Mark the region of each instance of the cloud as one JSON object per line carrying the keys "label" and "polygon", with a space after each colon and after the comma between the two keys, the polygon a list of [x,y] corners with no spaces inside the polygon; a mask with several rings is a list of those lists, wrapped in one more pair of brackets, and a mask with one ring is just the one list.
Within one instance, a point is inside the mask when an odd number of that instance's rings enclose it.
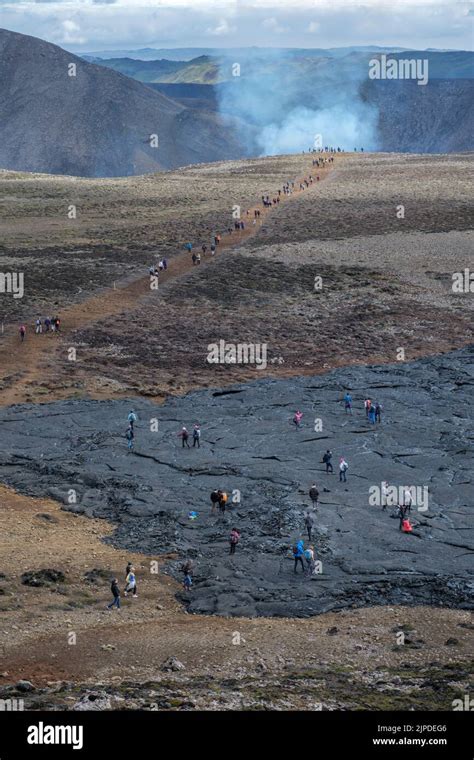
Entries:
{"label": "cloud", "polygon": [[65,19],[67,20],[62,21],[61,26],[63,31],[62,38],[65,43],[81,45],[86,43],[87,41],[86,37],[80,35],[80,27],[77,23],[70,19]]}
{"label": "cloud", "polygon": [[276,34],[283,34],[287,29],[283,26],[279,24],[276,18],[272,17],[263,20],[262,25],[264,28]]}
{"label": "cloud", "polygon": [[216,27],[208,29],[208,33],[217,36],[225,36],[236,32],[236,27],[231,27],[226,19],[221,19],[218,23]]}
{"label": "cloud", "polygon": [[[220,47],[260,46],[275,47],[275,42],[282,47],[311,47],[315,45],[315,34],[325,33],[318,41],[326,47],[357,45],[402,46],[410,49],[438,48],[470,49],[473,44],[468,2],[453,4],[451,0],[397,0],[396,7],[376,0],[363,0],[364,10],[358,3],[347,0],[292,0],[229,0],[153,0],[58,0],[35,2],[31,0],[0,0],[2,26],[11,30],[33,35],[77,51],[150,47],[215,47],[218,39]],[[72,19],[80,29],[68,30],[62,23]]]}

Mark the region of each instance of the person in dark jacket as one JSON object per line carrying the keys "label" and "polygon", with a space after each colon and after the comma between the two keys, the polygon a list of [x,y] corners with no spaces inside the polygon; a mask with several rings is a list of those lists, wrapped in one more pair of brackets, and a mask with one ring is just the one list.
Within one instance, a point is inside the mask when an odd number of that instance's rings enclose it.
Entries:
{"label": "person in dark jacket", "polygon": [[120,610],[120,590],[118,584],[118,579],[114,578],[111,583],[111,591],[113,595],[113,601],[108,605],[108,609],[115,607]]}
{"label": "person in dark jacket", "polygon": [[313,505],[313,507],[316,507],[318,502],[319,492],[317,488],[315,483],[313,483],[309,491],[309,497],[311,498]]}

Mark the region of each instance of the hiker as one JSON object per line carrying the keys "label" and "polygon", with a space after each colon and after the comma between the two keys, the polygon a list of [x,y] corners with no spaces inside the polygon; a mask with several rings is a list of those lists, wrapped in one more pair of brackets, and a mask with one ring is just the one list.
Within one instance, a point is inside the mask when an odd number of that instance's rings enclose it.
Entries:
{"label": "hiker", "polygon": [[181,567],[181,571],[183,574],[183,588],[187,593],[191,589],[192,583],[192,572],[193,564],[191,559],[187,559],[185,563]]}
{"label": "hiker", "polygon": [[344,397],[345,407],[345,411],[347,415],[348,411],[351,415],[352,413],[352,397],[350,393],[348,392],[347,391]]}
{"label": "hiker", "polygon": [[381,485],[381,492],[382,510],[385,511],[387,507],[388,486],[388,482],[387,481],[383,481]]}
{"label": "hiker", "polygon": [[397,515],[399,518],[399,530],[402,531],[403,523],[406,517],[406,507],[403,505],[398,505]]}
{"label": "hiker", "polygon": [[212,504],[211,511],[212,513],[214,510],[214,508],[216,508],[219,502],[219,494],[220,492],[216,489],[215,489],[211,492],[210,499]]}
{"label": "hiker", "polygon": [[376,420],[376,416],[375,407],[372,403],[371,405],[368,412],[368,420],[370,424],[374,424],[375,425]]}
{"label": "hiker", "polygon": [[163,271],[164,268],[163,261],[161,258],[158,263],[158,268],[160,272]]}
{"label": "hiker", "polygon": [[404,505],[406,509],[406,512],[410,512],[411,514],[412,498],[412,494],[410,489],[406,488],[404,492]]}
{"label": "hiker", "polygon": [[222,514],[225,514],[226,506],[228,500],[228,496],[226,492],[219,490],[218,494],[219,496],[219,507]]}
{"label": "hiker", "polygon": [[203,255],[205,255],[207,250],[207,248],[206,244],[202,244],[202,247],[201,247]]}
{"label": "hiker", "polygon": [[410,533],[413,531],[413,527],[410,521],[407,517],[403,517],[405,518],[401,521],[401,531],[405,533]]}
{"label": "hiker", "polygon": [[132,593],[133,598],[137,598],[138,594],[137,593],[137,587],[136,580],[135,571],[134,567],[131,567],[126,579],[126,586],[124,591],[124,595],[127,596],[129,592],[133,592]]}
{"label": "hiker", "polygon": [[375,409],[375,418],[378,423],[382,422],[381,421],[381,416],[382,406],[380,403],[376,402]]}
{"label": "hiker", "polygon": [[178,436],[182,438],[182,445],[183,449],[185,447],[190,448],[188,440],[189,438],[189,434],[185,426],[184,425],[180,433],[178,433]]}
{"label": "hiker", "polygon": [[311,541],[312,539],[312,531],[314,523],[314,519],[312,515],[308,512],[305,516],[305,521],[304,519],[306,529],[308,534],[308,540]]}
{"label": "hiker", "polygon": [[134,446],[134,431],[132,426],[129,426],[126,431],[125,436],[127,440],[128,444],[128,448],[129,452],[133,450]]}
{"label": "hiker", "polygon": [[60,332],[60,320],[57,316],[54,321],[54,325],[55,329],[56,332]]}
{"label": "hiker", "polygon": [[19,330],[21,342],[23,342],[25,338],[26,330],[26,328],[24,324],[21,324]]}
{"label": "hiker", "polygon": [[44,321],[45,331],[46,333],[49,332],[51,324],[51,321],[47,316]]}
{"label": "hiker", "polygon": [[164,256],[162,260],[163,266],[163,268],[166,272],[167,268],[167,260]]}
{"label": "hiker", "polygon": [[127,420],[131,429],[133,430],[134,426],[134,424],[137,420],[138,419],[136,414],[132,409],[128,415]]}
{"label": "hiker", "polygon": [[120,611],[120,590],[118,584],[118,578],[113,578],[111,585],[111,590],[113,597],[113,601],[106,607],[109,609],[115,607]]}
{"label": "hiker", "polygon": [[184,591],[189,592],[191,588],[193,582],[192,579],[190,572],[188,572],[184,574],[183,581],[183,587]]}
{"label": "hiker", "polygon": [[187,249],[189,253],[190,252],[192,251],[192,244],[193,243],[189,242],[185,245],[186,251]]}
{"label": "hiker", "polygon": [[192,258],[193,265],[195,265],[197,261],[197,257],[195,253],[193,251]]}
{"label": "hiker", "polygon": [[198,424],[195,424],[193,430],[193,447],[198,446],[196,447],[200,448],[200,442],[201,432],[200,428]]}
{"label": "hiker", "polygon": [[340,457],[339,472],[339,479],[341,483],[343,481],[346,482],[346,473],[349,467],[344,457]]}
{"label": "hiker", "polygon": [[313,504],[314,509],[317,505],[319,494],[319,492],[317,488],[315,483],[313,483],[309,491],[309,495],[313,503]]}
{"label": "hiker", "polygon": [[369,417],[369,413],[372,405],[371,399],[370,398],[366,398],[364,402],[365,411],[367,419]]}
{"label": "hiker", "polygon": [[322,461],[326,466],[326,474],[330,473],[329,472],[333,473],[333,467],[331,462],[332,456],[332,452],[328,449],[324,455]]}
{"label": "hiker", "polygon": [[314,558],[314,546],[310,546],[304,551],[304,555],[306,562],[306,574],[311,575],[313,574],[315,565]]}
{"label": "hiker", "polygon": [[304,547],[304,543],[301,538],[293,548],[294,566],[294,573],[297,574],[297,569],[298,563],[300,563],[304,574],[305,570],[303,561]]}
{"label": "hiker", "polygon": [[303,415],[299,410],[294,414],[293,421],[294,425],[295,423],[296,428],[299,428],[301,423],[301,420],[303,416]]}
{"label": "hiker", "polygon": [[216,250],[216,246],[215,243],[212,243],[210,247],[211,256],[212,255],[214,255]]}
{"label": "hiker", "polygon": [[240,538],[240,534],[238,530],[234,527],[231,532],[230,535],[229,539],[230,547],[230,555],[231,555],[235,554],[235,550]]}
{"label": "hiker", "polygon": [[37,334],[41,334],[42,332],[42,322],[40,318],[39,317],[36,321],[35,326],[35,333]]}

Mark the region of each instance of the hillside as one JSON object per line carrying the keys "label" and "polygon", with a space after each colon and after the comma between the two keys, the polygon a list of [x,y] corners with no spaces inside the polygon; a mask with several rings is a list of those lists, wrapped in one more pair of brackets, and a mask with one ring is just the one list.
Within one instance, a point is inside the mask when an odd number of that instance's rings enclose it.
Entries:
{"label": "hillside", "polygon": [[[101,66],[91,64],[55,46],[33,37],[0,30],[0,75],[2,82],[0,97],[0,118],[2,125],[2,139],[0,145],[0,167],[5,169],[96,177],[130,175],[172,168],[189,164],[241,157],[243,150],[230,126],[224,127],[218,115],[191,110],[134,80]],[[158,147],[152,147],[149,136],[158,134]],[[75,77],[69,75],[71,63],[76,65]]]}

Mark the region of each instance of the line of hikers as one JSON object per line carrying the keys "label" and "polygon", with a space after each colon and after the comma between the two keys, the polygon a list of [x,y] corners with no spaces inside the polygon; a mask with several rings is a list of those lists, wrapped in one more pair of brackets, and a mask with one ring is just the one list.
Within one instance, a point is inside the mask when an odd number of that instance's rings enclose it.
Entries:
{"label": "line of hikers", "polygon": [[[38,316],[34,323],[34,330],[35,334],[50,333],[48,332],[56,333],[60,333],[61,321],[59,317],[47,317],[43,319]],[[23,323],[19,327],[20,342],[25,340],[27,330],[27,326]]]}

